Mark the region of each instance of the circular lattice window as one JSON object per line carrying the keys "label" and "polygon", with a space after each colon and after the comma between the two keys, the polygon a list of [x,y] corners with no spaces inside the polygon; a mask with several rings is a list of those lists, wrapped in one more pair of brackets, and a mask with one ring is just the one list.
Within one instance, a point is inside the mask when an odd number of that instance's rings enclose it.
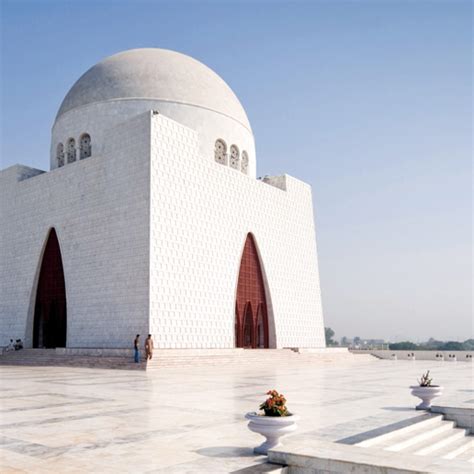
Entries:
{"label": "circular lattice window", "polygon": [[224,141],[220,139],[218,139],[215,143],[215,161],[220,162],[218,163],[225,164],[226,162],[226,153],[227,149],[226,145]]}
{"label": "circular lattice window", "polygon": [[240,156],[238,147],[235,145],[231,145],[230,150],[230,165],[232,168],[239,169],[240,165],[239,158]]}

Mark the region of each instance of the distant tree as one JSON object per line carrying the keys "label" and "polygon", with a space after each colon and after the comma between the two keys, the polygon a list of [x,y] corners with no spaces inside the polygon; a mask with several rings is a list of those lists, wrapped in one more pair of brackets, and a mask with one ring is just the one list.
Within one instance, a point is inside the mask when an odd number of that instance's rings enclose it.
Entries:
{"label": "distant tree", "polygon": [[447,350],[445,351],[454,350],[464,350],[464,344],[460,342],[453,341],[449,341],[443,344],[442,344],[439,350]]}
{"label": "distant tree", "polygon": [[469,339],[465,341],[463,343],[464,350],[474,350],[474,339]]}
{"label": "distant tree", "polygon": [[405,342],[393,343],[389,344],[389,349],[392,350],[416,350],[421,348],[416,344],[412,343],[413,342],[403,341]]}
{"label": "distant tree", "polygon": [[329,327],[325,327],[325,337],[327,346],[335,346],[339,344],[333,339],[333,338],[335,334],[334,330],[333,330]]}
{"label": "distant tree", "polygon": [[425,347],[423,348],[437,350],[439,349],[439,347],[443,345],[443,341],[439,341],[434,339],[435,338],[431,338],[425,343],[421,345]]}
{"label": "distant tree", "polygon": [[346,347],[350,346],[349,345],[349,341],[347,337],[345,335],[343,338],[342,336],[341,342],[341,346]]}
{"label": "distant tree", "polygon": [[357,336],[358,337],[354,337],[353,342],[353,343],[355,346],[359,346],[361,343],[361,338]]}

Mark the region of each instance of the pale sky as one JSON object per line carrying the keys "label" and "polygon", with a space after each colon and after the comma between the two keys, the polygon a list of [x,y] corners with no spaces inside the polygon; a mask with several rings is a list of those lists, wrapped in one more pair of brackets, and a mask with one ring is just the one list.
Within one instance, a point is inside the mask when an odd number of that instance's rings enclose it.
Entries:
{"label": "pale sky", "polygon": [[229,83],[246,109],[256,139],[258,175],[287,173],[310,183],[313,189],[325,324],[336,330],[336,336],[421,340],[429,338],[463,340],[472,337],[472,6],[470,1],[252,1],[228,2],[82,1],[1,1],[1,90],[1,168],[20,163],[48,170],[50,129],[63,96],[82,73],[104,57],[126,49],[141,47],[162,47],[186,53],[207,64]]}

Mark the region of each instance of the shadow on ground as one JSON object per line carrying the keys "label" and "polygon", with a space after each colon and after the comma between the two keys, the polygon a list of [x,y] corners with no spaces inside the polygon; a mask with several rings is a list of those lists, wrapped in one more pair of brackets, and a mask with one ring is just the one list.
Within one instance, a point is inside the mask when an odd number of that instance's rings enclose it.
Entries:
{"label": "shadow on ground", "polygon": [[382,407],[383,410],[399,412],[410,412],[414,410],[414,407],[392,407],[388,406],[390,407]]}
{"label": "shadow on ground", "polygon": [[211,447],[199,449],[194,452],[204,456],[213,457],[223,458],[244,457],[255,457],[255,455],[252,448],[244,447],[219,446],[215,447]]}

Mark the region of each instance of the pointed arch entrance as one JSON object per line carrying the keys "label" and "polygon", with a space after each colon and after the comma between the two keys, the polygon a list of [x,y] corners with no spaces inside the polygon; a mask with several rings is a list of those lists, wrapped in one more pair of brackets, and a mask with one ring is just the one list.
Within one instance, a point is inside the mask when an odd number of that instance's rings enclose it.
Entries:
{"label": "pointed arch entrance", "polygon": [[264,281],[263,282],[262,269],[255,241],[253,235],[249,233],[247,236],[241,260],[238,281],[236,301],[235,331],[236,335],[235,339],[236,347],[253,348],[269,348],[269,337],[268,320]]}
{"label": "pointed arch entrance", "polygon": [[66,347],[66,331],[67,327],[66,308],[66,296],[64,274],[59,242],[54,228],[50,230],[42,259],[37,288],[34,313],[33,336],[33,347],[36,348],[42,347],[47,348],[62,347]]}

